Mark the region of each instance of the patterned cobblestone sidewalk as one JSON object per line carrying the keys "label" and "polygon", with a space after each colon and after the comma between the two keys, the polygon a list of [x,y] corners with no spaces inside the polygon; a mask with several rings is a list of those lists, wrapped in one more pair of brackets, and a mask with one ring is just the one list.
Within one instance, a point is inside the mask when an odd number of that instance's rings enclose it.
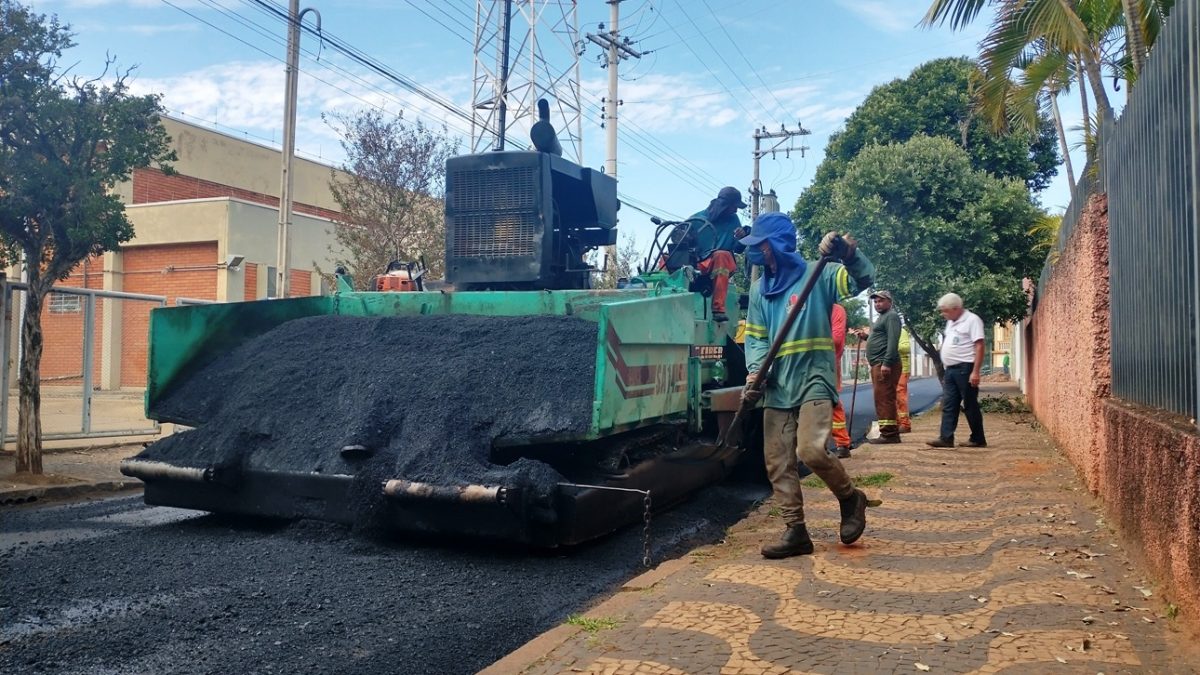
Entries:
{"label": "patterned cobblestone sidewalk", "polygon": [[868,511],[868,531],[857,546],[838,545],[836,500],[823,488],[805,488],[809,526],[818,549],[814,556],[767,562],[757,553],[761,543],[778,535],[783,526],[769,503],[732,529],[724,543],[698,549],[639,578],[587,614],[594,622],[557,628],[484,672],[496,673],[697,674],[749,675],[795,673],[943,672],[948,673],[1200,673],[1200,653],[1172,616],[1168,589],[1152,588],[1128,560],[1069,466],[1027,419],[988,415],[989,449],[934,450],[920,442],[935,435],[933,416],[925,416],[901,445],[861,448],[846,465],[853,476],[892,473],[891,481],[866,491],[885,503]]}

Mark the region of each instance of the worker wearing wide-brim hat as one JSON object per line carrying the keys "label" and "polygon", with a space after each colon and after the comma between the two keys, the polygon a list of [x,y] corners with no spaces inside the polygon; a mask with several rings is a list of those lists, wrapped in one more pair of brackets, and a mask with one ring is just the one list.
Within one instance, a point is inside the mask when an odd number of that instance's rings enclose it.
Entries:
{"label": "worker wearing wide-brim hat", "polygon": [[[831,315],[833,304],[870,286],[875,268],[851,240],[830,232],[820,243],[821,254],[842,261],[826,264],[792,326],[783,334],[781,345],[762,390],[753,389],[751,377],[744,394],[747,400],[763,399],[764,456],[775,499],[788,526],[780,542],[763,546],[763,557],[780,558],[813,553],[814,547],[806,527],[798,466],[801,461],[823,480],[839,501],[841,512],[840,539],[848,544],[858,540],[865,528],[866,495],[854,487],[839,459],[825,452],[831,428],[833,402],[837,399],[834,347],[831,331]],[[796,227],[784,213],[770,212],[757,217],[748,236],[741,239],[753,264],[764,267],[764,274],[752,285],[745,335],[747,369],[752,373],[758,373],[791,308],[797,303],[807,278],[817,268],[796,252]]]}

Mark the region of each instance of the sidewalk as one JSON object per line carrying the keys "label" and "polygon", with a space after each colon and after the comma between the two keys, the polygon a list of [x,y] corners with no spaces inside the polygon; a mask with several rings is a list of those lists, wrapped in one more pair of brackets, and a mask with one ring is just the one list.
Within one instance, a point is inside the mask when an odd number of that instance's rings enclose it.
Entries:
{"label": "sidewalk", "polygon": [[809,526],[817,546],[816,555],[769,562],[757,553],[760,545],[780,534],[783,526],[770,502],[732,529],[724,543],[698,549],[636,579],[581,618],[550,631],[483,672],[489,673],[724,674],[939,672],[1200,673],[1200,656],[1166,600],[1170,590],[1156,588],[1134,570],[1071,468],[1034,426],[1032,416],[987,414],[988,450],[924,448],[923,441],[936,435],[937,415],[921,416],[902,445],[861,447],[846,465],[853,476],[892,473],[890,481],[866,491],[885,503],[868,511],[868,530],[856,547],[837,545],[837,503],[826,490],[806,487]]}
{"label": "sidewalk", "polygon": [[36,477],[27,476],[18,481],[14,479],[15,454],[11,452],[0,453],[0,505],[26,502],[41,499],[71,497],[85,492],[122,490],[141,486],[141,481],[122,475],[119,470],[120,461],[141,452],[141,444],[80,450],[43,452],[44,475]]}

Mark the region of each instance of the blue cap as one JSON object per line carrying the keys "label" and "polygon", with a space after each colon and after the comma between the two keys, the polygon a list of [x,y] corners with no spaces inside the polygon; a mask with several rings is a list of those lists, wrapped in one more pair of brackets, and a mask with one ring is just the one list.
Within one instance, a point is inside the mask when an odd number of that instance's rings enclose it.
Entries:
{"label": "blue cap", "polygon": [[759,215],[754,221],[749,235],[738,240],[740,244],[750,247],[755,246],[764,241],[774,239],[779,243],[784,243],[779,239],[790,240],[790,247],[784,247],[794,251],[796,247],[796,232],[794,224],[787,215],[780,212],[768,212]]}

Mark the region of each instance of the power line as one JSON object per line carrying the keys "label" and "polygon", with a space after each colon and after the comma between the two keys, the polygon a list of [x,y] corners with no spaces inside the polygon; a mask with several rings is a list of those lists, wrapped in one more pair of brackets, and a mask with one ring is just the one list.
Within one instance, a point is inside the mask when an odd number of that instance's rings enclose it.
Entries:
{"label": "power line", "polygon": [[[764,111],[769,116],[769,106],[765,105],[754,90],[748,86],[737,71],[724,56],[722,51],[717,49],[713,44],[706,33],[702,31],[690,14],[679,0],[675,0],[676,5],[687,20],[698,31],[699,35],[730,73]],[[686,46],[700,59],[699,55],[689,44]],[[709,72],[716,78],[715,72],[709,67]]]}
{"label": "power line", "polygon": [[[713,78],[745,113],[751,119],[755,116],[738,97],[736,97],[730,89],[724,82],[699,54],[696,49],[691,46],[690,42],[684,41],[684,44],[697,60],[709,73]],[[682,40],[682,36],[673,22],[669,24],[671,28]],[[677,0],[676,5],[691,20]]]}
{"label": "power line", "polygon": [[[411,104],[382,89],[378,85],[367,80],[355,73],[330,61],[320,59],[320,52],[314,53],[310,50],[301,48],[302,53],[309,57],[312,62],[340,76],[348,78],[368,90],[390,99],[403,108],[412,108]],[[203,4],[232,19],[248,29],[280,46],[286,46],[286,40],[272,32],[266,27],[211,0],[200,0]],[[307,75],[379,110],[386,112],[385,108],[314,75],[309,71],[304,71]],[[279,61],[283,60],[206,21],[188,13],[188,14],[245,44]],[[420,117],[425,117],[433,122],[442,124],[465,136],[469,133],[461,127],[456,127],[444,120],[421,114],[420,110],[414,109],[414,114]]]}
{"label": "power line", "polygon": [[[407,4],[417,10],[428,18],[444,28],[453,32],[447,25],[418,5],[412,0],[406,0]],[[449,14],[440,2],[431,2],[430,4],[450,20],[465,28],[470,32],[471,28],[463,24],[461,20]],[[456,33],[454,34],[470,44],[474,43],[461,37]]]}
{"label": "power line", "polygon": [[773,89],[766,82],[762,77],[758,69],[750,61],[711,6],[708,0],[702,0],[705,7],[707,9],[730,43],[741,57],[749,69],[754,75],[762,86],[770,95],[774,100],[783,116],[786,117],[790,115],[787,107],[780,99]]}

